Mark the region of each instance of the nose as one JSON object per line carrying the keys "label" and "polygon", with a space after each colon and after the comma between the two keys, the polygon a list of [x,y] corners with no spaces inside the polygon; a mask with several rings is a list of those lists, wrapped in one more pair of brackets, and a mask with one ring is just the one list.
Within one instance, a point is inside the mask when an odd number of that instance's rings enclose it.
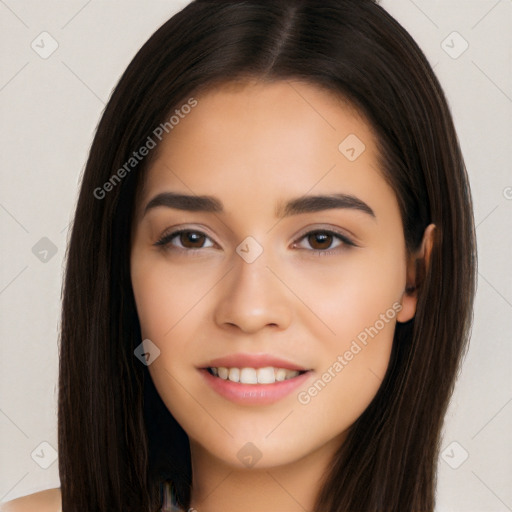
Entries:
{"label": "nose", "polygon": [[266,256],[266,251],[250,264],[234,253],[234,269],[226,276],[220,289],[220,295],[215,307],[214,316],[216,324],[223,328],[237,328],[245,333],[255,333],[268,326],[278,330],[286,329],[290,325],[292,317],[292,297],[284,285],[276,275],[274,269],[270,270]]}

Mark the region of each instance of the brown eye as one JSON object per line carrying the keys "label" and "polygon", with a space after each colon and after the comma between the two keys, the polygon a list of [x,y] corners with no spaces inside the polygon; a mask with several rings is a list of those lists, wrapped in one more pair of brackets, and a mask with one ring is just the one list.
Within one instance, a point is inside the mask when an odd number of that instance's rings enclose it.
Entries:
{"label": "brown eye", "polygon": [[200,231],[189,230],[183,229],[185,230],[179,230],[163,236],[153,245],[162,246],[168,249],[178,249],[187,250],[201,249],[211,247],[214,245],[209,237]]}
{"label": "brown eye", "polygon": [[333,239],[333,235],[323,232],[316,232],[308,235],[307,236],[308,241],[311,247],[316,250],[322,250],[329,249],[332,243]]}
{"label": "brown eye", "polygon": [[327,230],[315,230],[304,234],[295,245],[302,249],[307,249],[311,253],[319,255],[323,254],[326,255],[338,252],[343,249],[347,249],[351,246],[356,248],[356,244],[347,237],[339,233]]}
{"label": "brown eye", "polygon": [[201,248],[206,238],[204,234],[192,231],[182,231],[179,236],[179,240],[182,246],[186,248]]}

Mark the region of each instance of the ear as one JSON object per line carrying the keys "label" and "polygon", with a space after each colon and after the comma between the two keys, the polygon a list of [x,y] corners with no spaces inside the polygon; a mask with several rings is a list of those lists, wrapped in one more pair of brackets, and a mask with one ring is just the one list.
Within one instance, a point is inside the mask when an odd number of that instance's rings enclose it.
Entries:
{"label": "ear", "polygon": [[429,224],[424,232],[422,243],[419,250],[415,252],[408,257],[407,268],[406,287],[403,293],[401,301],[402,308],[397,315],[397,322],[406,322],[410,320],[414,317],[416,310],[418,291],[422,285],[428,268],[430,264],[430,257],[434,241],[434,231],[436,227],[434,224]]}

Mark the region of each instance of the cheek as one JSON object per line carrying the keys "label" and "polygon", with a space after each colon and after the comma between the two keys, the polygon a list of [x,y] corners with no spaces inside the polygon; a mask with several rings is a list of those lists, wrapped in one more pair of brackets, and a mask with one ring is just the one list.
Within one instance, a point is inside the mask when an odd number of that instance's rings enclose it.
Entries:
{"label": "cheek", "polygon": [[[346,341],[355,337],[366,328],[374,325],[393,305],[398,306],[405,284],[405,261],[400,252],[392,249],[382,250],[366,248],[362,250],[353,250],[340,257],[320,256],[321,262],[308,262],[302,265],[282,270],[281,275],[286,282],[293,283],[293,291],[307,308],[303,308],[297,300],[297,310],[303,310],[302,321],[306,321],[318,340],[330,340],[342,350]],[[394,319],[397,311],[392,309],[388,316]],[[393,329],[387,323],[381,330],[388,331]]]}
{"label": "cheek", "polygon": [[193,372],[192,366],[197,362],[194,358],[194,350],[189,350],[196,333],[194,326],[201,325],[201,298],[208,292],[208,284],[184,271],[170,271],[169,266],[164,263],[146,258],[139,260],[133,258],[131,277],[141,331],[142,339],[150,339],[160,350],[160,354],[148,368],[150,375],[159,394],[169,410],[180,424],[187,425],[190,418],[194,418],[194,423],[211,429],[211,425],[196,401],[190,398],[201,394],[195,390],[185,391],[184,383],[189,383]]}
{"label": "cheek", "polygon": [[146,261],[133,261],[131,276],[137,311],[143,337],[154,340],[158,345],[159,342],[165,343],[171,332],[178,323],[187,316],[215,283],[215,279],[206,270],[199,279],[197,273],[185,269],[171,270],[165,260],[159,259],[146,258]]}
{"label": "cheek", "polygon": [[333,313],[330,322],[337,335],[323,336],[323,342],[318,344],[318,350],[321,354],[320,360],[314,380],[298,394],[297,399],[309,416],[318,418],[322,416],[325,430],[331,433],[349,428],[365,410],[378,392],[389,364],[396,322],[396,311],[387,297],[363,297],[357,301],[351,293],[339,299],[342,308]]}
{"label": "cheek", "polygon": [[172,327],[173,317],[169,313],[175,310],[177,304],[173,304],[170,288],[166,286],[165,278],[158,279],[157,272],[149,270],[134,277],[132,272],[132,283],[139,320],[141,328],[142,337],[151,339],[155,343],[159,344],[157,340],[161,339],[164,335],[166,331]]}
{"label": "cheek", "polygon": [[[381,332],[380,339],[376,338],[370,341],[366,346],[358,342],[352,345],[350,349],[337,354],[317,377],[307,388],[301,391],[297,398],[303,409],[305,416],[315,418],[322,418],[323,428],[332,435],[337,432],[344,431],[354,423],[368,407],[380,388],[384,374],[388,364],[392,337],[384,340]],[[310,428],[315,428],[315,422],[311,423]]]}
{"label": "cheek", "polygon": [[314,306],[314,316],[309,313],[309,329],[314,332],[318,343],[318,377],[298,398],[300,403],[316,414],[324,413],[326,421],[342,423],[347,428],[365,410],[377,392],[387,369],[392,348],[397,314],[400,308],[399,302],[404,283],[405,268],[399,251],[385,250],[345,257],[344,264],[318,271],[314,274],[304,273],[294,281],[307,301]]}

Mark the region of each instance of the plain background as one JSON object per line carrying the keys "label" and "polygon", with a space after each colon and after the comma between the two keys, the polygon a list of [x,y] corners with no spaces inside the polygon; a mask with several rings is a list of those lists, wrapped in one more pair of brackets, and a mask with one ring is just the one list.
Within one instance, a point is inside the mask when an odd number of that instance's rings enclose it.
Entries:
{"label": "plain background", "polygon": [[[166,19],[189,2],[166,1],[88,0],[60,2],[30,0],[0,0],[0,29],[1,51],[0,90],[2,162],[0,197],[0,225],[3,248],[0,275],[1,340],[0,377],[0,502],[59,485],[57,454],[57,415],[58,337],[62,272],[69,224],[77,196],[79,180],[99,117],[117,80],[139,48]],[[512,511],[512,380],[511,376],[512,284],[511,260],[512,233],[512,0],[385,0],[380,3],[412,34],[434,67],[449,100],[465,158],[473,192],[479,252],[479,279],[471,344],[446,418],[439,469],[437,511]],[[47,59],[39,55],[52,49],[52,38],[59,46]]]}

